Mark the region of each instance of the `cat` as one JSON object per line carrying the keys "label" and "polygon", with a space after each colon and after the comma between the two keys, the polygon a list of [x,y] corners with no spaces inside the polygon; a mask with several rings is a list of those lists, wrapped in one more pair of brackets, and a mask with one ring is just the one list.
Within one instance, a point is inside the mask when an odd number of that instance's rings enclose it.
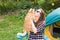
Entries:
{"label": "cat", "polygon": [[24,24],[24,32],[31,32],[29,31],[36,33],[37,32],[37,28],[36,30],[35,26],[33,22],[35,18],[34,13],[35,15],[35,10],[31,8],[28,12],[25,17]]}

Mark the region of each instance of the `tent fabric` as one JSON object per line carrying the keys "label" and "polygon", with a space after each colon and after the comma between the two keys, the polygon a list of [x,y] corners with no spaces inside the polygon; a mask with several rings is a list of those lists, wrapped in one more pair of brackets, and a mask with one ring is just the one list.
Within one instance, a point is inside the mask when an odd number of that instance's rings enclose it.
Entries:
{"label": "tent fabric", "polygon": [[60,8],[58,8],[54,10],[50,13],[49,13],[45,19],[46,23],[46,27],[48,25],[50,25],[58,21],[60,21]]}

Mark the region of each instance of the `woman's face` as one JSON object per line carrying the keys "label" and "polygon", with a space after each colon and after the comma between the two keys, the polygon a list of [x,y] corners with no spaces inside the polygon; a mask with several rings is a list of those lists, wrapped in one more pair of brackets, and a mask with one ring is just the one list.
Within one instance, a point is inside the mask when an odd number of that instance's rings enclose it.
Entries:
{"label": "woman's face", "polygon": [[40,16],[41,10],[40,9],[36,11],[35,14],[35,22],[37,22],[41,15]]}

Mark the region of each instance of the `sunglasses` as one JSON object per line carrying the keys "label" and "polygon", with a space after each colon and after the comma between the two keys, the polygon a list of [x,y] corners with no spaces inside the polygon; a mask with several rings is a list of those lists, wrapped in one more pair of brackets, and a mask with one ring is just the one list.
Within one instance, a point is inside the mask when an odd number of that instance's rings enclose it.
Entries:
{"label": "sunglasses", "polygon": [[38,13],[41,13],[41,9],[39,9],[35,11]]}

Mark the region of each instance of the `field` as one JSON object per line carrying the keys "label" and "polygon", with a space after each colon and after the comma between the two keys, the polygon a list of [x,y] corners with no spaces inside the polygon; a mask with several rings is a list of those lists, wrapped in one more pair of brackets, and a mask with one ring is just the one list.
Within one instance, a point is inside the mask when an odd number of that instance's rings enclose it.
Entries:
{"label": "field", "polygon": [[23,19],[20,19],[20,17],[18,17],[18,14],[13,14],[15,15],[6,16],[2,17],[4,16],[0,16],[0,40],[17,40],[16,35],[18,32],[22,32],[23,30]]}

